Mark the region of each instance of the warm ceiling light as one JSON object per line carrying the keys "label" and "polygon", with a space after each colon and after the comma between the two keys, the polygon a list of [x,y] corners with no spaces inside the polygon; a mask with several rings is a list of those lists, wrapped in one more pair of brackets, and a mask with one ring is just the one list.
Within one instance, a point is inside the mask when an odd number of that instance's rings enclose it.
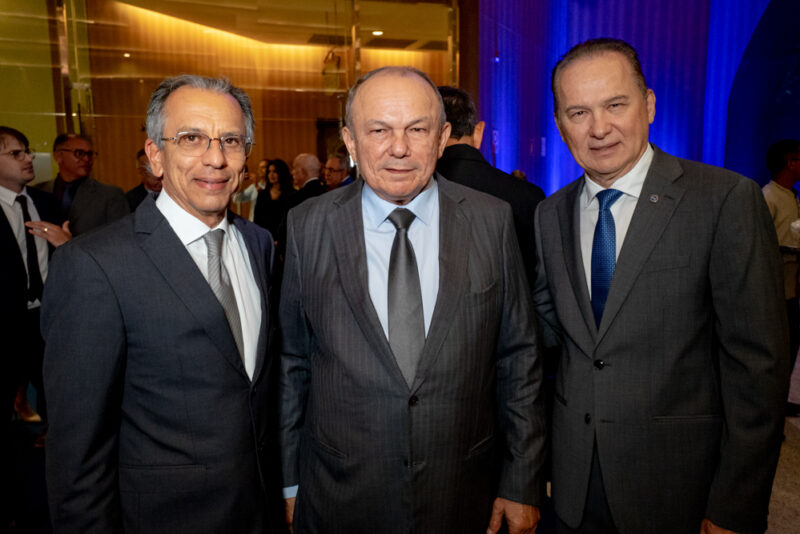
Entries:
{"label": "warm ceiling light", "polygon": [[126,58],[130,58],[131,56],[131,54],[126,52],[126,53],[123,54],[123,57]]}
{"label": "warm ceiling light", "polygon": [[381,30],[374,30],[376,31],[372,31],[372,35],[375,36],[381,36],[385,33]]}

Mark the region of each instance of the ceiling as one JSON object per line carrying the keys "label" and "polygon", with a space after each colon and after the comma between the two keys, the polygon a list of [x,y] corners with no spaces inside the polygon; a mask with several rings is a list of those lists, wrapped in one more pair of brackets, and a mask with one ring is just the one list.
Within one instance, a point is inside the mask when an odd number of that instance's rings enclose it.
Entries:
{"label": "ceiling", "polygon": [[[124,3],[268,43],[289,44],[310,44],[340,46],[350,44],[354,19],[354,6],[358,7],[359,36],[363,48],[384,48],[414,50],[447,50],[448,34],[453,0],[414,1],[410,0],[299,0],[121,0]],[[384,31],[383,35],[375,36],[372,31]]]}

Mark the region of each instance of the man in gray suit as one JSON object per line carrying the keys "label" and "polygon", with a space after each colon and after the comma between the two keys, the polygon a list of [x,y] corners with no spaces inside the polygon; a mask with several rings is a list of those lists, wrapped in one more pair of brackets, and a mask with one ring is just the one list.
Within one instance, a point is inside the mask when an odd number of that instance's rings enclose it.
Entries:
{"label": "man in gray suit", "polygon": [[55,140],[53,146],[53,156],[59,167],[59,173],[55,179],[44,183],[39,186],[43,190],[54,193],[58,199],[62,221],[69,221],[69,228],[73,236],[76,236],[114,221],[129,213],[129,206],[122,190],[117,187],[99,182],[89,176],[91,172],[96,153],[89,139],[81,135],[71,134],[60,134]]}
{"label": "man in gray suit", "polygon": [[535,298],[548,341],[562,346],[554,390],[552,490],[561,533],[676,533],[763,532],[779,450],[787,382],[787,332],[775,233],[756,182],[731,172],[668,155],[648,142],[648,129],[655,116],[655,95],[646,85],[635,49],[615,39],[596,39],[576,46],[555,65],[552,78],[556,123],[563,139],[586,174],[539,204],[536,223],[538,264]]}
{"label": "man in gray suit", "polygon": [[56,532],[239,533],[261,534],[279,529],[283,514],[270,514],[270,503],[280,508],[280,485],[268,466],[277,456],[270,445],[268,348],[274,337],[271,321],[268,274],[273,258],[272,238],[266,231],[226,210],[232,194],[237,190],[253,137],[253,115],[248,96],[225,80],[185,75],[165,80],[152,95],[148,112],[146,150],[153,173],[163,177],[163,189],[157,200],[147,197],[134,214],[63,246],[54,255],[43,298],[42,329],[46,344],[44,373],[51,418],[46,463],[51,516]]}
{"label": "man in gray suit", "polygon": [[363,76],[349,92],[344,140],[364,179],[306,202],[289,213],[286,263],[280,313],[283,339],[280,399],[285,494],[289,519],[294,517],[295,533],[472,533],[497,532],[504,517],[512,533],[531,533],[538,522],[544,437],[540,395],[541,365],[536,353],[531,301],[508,204],[433,174],[450,132],[436,87],[424,73],[408,67],[386,67]]}

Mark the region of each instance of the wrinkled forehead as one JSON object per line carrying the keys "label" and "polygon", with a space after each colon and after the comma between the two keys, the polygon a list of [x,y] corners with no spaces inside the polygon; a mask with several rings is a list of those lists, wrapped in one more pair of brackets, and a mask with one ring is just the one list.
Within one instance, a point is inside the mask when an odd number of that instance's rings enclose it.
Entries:
{"label": "wrinkled forehead", "polygon": [[354,96],[352,110],[355,114],[375,101],[396,96],[414,96],[413,102],[430,108],[431,115],[438,119],[441,112],[441,107],[438,100],[438,94],[428,82],[414,72],[398,71],[386,71],[375,75],[364,82]]}

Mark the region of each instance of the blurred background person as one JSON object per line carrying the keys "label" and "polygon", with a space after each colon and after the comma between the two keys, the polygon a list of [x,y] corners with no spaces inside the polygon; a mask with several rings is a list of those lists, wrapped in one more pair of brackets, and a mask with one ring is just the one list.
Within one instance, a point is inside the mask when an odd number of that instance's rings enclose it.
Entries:
{"label": "blurred background person", "polygon": [[[3,405],[0,427],[0,481],[4,498],[0,500],[0,532],[13,523],[17,528],[11,532],[40,532],[39,528],[47,525],[47,511],[40,500],[38,508],[30,480],[35,477],[26,471],[32,459],[42,456],[33,453],[31,447],[44,447],[46,430],[41,423],[46,414],[42,383],[42,359],[44,346],[39,327],[40,308],[43,285],[48,273],[49,255],[53,248],[67,241],[70,237],[67,223],[62,227],[49,221],[59,220],[58,206],[54,195],[27,186],[34,178],[33,156],[26,135],[13,128],[0,125],[0,283],[3,293],[0,299],[0,337],[4,341],[0,363]],[[33,384],[37,397],[37,414],[29,405],[26,393],[29,383]],[[14,409],[20,421],[11,423]]]}
{"label": "blurred background person", "polygon": [[[800,343],[800,309],[798,305],[798,279],[800,272],[798,257],[800,250],[800,239],[792,230],[792,224],[800,218],[800,208],[795,187],[800,178],[800,141],[793,139],[785,139],[775,143],[769,147],[766,157],[766,164],[772,176],[772,180],[763,187],[762,191],[775,227],[781,252],[787,315],[789,327],[790,375],[794,368]],[[800,405],[787,401],[786,416],[800,416]]]}
{"label": "blurred background person", "polygon": [[70,230],[73,235],[78,235],[118,219],[129,213],[129,204],[120,188],[102,183],[90,177],[96,153],[93,148],[90,140],[85,136],[73,134],[59,134],[53,144],[53,157],[59,167],[59,171],[55,179],[41,184],[40,188],[57,196],[60,207],[60,219],[70,221]]}
{"label": "blurred background person", "polygon": [[268,165],[268,160],[263,159],[258,163],[257,172],[255,176],[249,172],[249,168],[245,165],[245,172],[239,190],[234,194],[232,198],[236,206],[238,214],[254,222],[255,206],[259,193],[265,189],[267,184],[266,180],[266,176]]}
{"label": "blurred background person", "polygon": [[267,162],[267,172],[266,176],[268,187],[258,193],[254,211],[254,222],[270,231],[275,239],[281,223],[287,211],[286,204],[288,197],[294,193],[293,179],[288,166],[283,159],[274,159]]}
{"label": "blurred background person", "polygon": [[349,173],[348,156],[345,154],[330,154],[323,169],[325,186],[328,192],[342,186],[350,184],[354,181],[352,177]]}
{"label": "blurred background person", "polygon": [[152,174],[144,149],[140,149],[136,155],[137,166],[136,164],[137,173],[141,179],[141,183],[137,186],[125,193],[126,198],[129,204],[130,211],[133,212],[144,199],[149,195],[156,199],[162,188],[162,177],[158,177]]}

